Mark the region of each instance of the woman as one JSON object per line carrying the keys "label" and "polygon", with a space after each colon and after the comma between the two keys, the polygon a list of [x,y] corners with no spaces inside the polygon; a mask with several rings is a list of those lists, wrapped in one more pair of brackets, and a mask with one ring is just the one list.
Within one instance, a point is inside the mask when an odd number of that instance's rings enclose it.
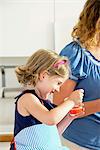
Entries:
{"label": "woman", "polygon": [[65,97],[69,96],[72,92],[74,90],[83,88],[85,92],[84,100],[85,114],[85,115],[80,118],[74,120],[71,125],[67,128],[63,134],[62,141],[64,141],[64,144],[68,146],[71,150],[75,150],[75,149],[79,150],[88,149],[96,150],[100,150],[100,0],[87,0],[81,13],[77,24],[74,28],[72,34],[73,40],[71,43],[64,47],[60,54],[69,58],[72,74],[70,77],[70,79],[65,82],[62,86],[60,92],[55,92],[54,97],[54,102],[57,104],[61,103]]}

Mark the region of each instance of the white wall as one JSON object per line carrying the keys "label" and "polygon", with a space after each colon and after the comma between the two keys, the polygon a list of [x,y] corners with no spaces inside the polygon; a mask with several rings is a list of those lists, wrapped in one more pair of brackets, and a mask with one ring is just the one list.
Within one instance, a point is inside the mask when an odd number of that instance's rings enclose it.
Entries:
{"label": "white wall", "polygon": [[3,56],[10,56],[8,57],[15,56],[20,56],[18,57],[25,56],[30,56],[33,51],[38,49],[41,48],[46,48],[53,49],[53,45],[54,41],[53,36],[53,23],[54,13],[54,9],[53,4],[54,6],[54,0],[0,0],[0,21],[1,19],[0,28],[1,26],[0,34],[2,38],[0,38],[1,42],[0,43],[0,55]]}
{"label": "white wall", "polygon": [[[5,56],[9,57],[18,56],[20,57],[27,56],[31,55],[32,52],[40,48],[54,49],[56,46],[56,49],[60,50],[60,49],[65,42],[68,42],[71,38],[70,39],[70,34],[72,30],[73,25],[76,23],[77,18],[79,15],[85,1],[86,0],[0,0],[0,56],[5,57]],[[65,38],[63,38],[63,35],[65,35]],[[60,35],[60,41],[59,38],[59,33]]]}
{"label": "white wall", "polygon": [[59,53],[64,46],[72,40],[71,33],[74,26],[77,22],[80,14],[82,10],[86,0],[55,0],[55,48],[58,53]]}
{"label": "white wall", "polygon": [[[59,53],[61,49],[65,46],[65,44],[71,41],[71,32],[73,27],[76,23],[82,8],[85,2],[85,0],[0,0],[0,64],[15,65],[23,64],[25,61],[27,56],[31,55],[34,51],[40,48],[54,49]],[[6,70],[6,82],[7,86],[13,86],[18,85],[14,72],[14,70]],[[0,81],[1,81],[1,74],[0,76]],[[11,84],[11,81],[15,81],[13,82]],[[0,86],[1,86],[1,82],[0,82]]]}

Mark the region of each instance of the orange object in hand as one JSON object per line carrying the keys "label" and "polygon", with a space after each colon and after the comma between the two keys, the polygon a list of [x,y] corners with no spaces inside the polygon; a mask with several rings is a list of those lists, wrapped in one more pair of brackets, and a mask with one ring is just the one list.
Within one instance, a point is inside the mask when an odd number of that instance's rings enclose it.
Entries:
{"label": "orange object in hand", "polygon": [[69,111],[69,114],[72,116],[74,116],[82,112],[84,112],[84,108],[82,106],[78,106],[73,108]]}

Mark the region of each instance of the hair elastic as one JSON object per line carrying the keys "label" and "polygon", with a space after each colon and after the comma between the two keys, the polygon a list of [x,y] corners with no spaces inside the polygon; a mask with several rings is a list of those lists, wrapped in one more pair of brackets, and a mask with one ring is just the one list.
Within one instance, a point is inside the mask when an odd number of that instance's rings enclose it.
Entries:
{"label": "hair elastic", "polygon": [[57,62],[52,66],[55,68],[57,68],[62,65],[67,63],[67,60],[62,60]]}

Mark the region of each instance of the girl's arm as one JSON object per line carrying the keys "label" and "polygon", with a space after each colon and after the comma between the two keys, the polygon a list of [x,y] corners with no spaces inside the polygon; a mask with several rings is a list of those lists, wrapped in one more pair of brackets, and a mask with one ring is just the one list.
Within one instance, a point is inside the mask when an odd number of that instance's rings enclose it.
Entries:
{"label": "girl's arm", "polygon": [[83,91],[79,90],[77,90],[75,91],[71,94],[69,98],[61,104],[55,108],[50,110],[50,111],[42,104],[41,104],[39,100],[35,95],[28,93],[23,95],[18,102],[18,109],[19,113],[23,115],[24,116],[29,116],[30,114],[34,117],[36,118],[41,122],[45,124],[51,125],[55,125],[59,123],[66,115],[69,111],[70,110],[76,105],[74,104],[79,104],[81,101],[82,103]]}
{"label": "girl's arm", "polygon": [[29,115],[30,114],[34,117],[36,118],[41,122],[48,125],[55,125],[59,123],[57,122],[60,122],[63,118],[69,111],[69,110],[73,108],[75,104],[74,101],[70,100],[68,100],[64,102],[55,108],[50,110],[50,111],[42,104],[40,102],[36,97],[32,95],[28,95],[26,102],[26,105],[25,102],[25,97],[24,100],[24,105],[25,111],[26,109],[28,113],[29,111]]}

